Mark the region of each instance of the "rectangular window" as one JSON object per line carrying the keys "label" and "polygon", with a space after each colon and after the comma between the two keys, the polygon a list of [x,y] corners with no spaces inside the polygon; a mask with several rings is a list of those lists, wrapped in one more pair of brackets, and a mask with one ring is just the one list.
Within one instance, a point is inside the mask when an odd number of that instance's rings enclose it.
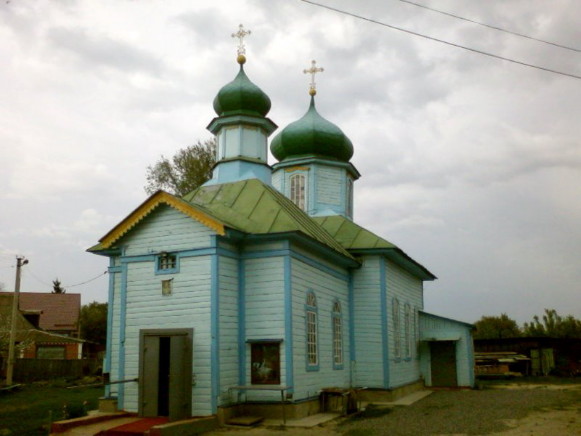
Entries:
{"label": "rectangular window", "polygon": [[158,267],[160,270],[164,270],[175,269],[177,265],[177,257],[174,255],[168,254],[164,254],[158,257]]}
{"label": "rectangular window", "polygon": [[178,256],[175,254],[163,252],[156,257],[155,269],[156,274],[164,274],[175,273],[179,272],[179,263]]}
{"label": "rectangular window", "polygon": [[273,384],[277,385],[280,384],[280,344],[277,342],[258,342],[254,343],[251,343],[251,384]]}

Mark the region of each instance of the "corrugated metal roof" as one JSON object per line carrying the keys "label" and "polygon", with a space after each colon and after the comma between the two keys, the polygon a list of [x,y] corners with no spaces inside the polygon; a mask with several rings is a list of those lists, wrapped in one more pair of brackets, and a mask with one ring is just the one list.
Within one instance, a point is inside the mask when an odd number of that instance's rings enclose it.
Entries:
{"label": "corrugated metal roof", "polygon": [[252,234],[265,234],[298,231],[310,237],[351,259],[353,258],[340,243],[290,200],[278,191],[257,179],[250,179],[242,181],[217,185],[203,186],[185,196],[183,200],[211,215],[233,229]]}
{"label": "corrugated metal roof", "polygon": [[434,280],[436,277],[428,270],[410,257],[398,247],[390,242],[378,236],[341,215],[333,215],[335,216],[317,217],[312,218],[346,249],[352,252],[379,250],[387,257],[408,271],[424,280]]}
{"label": "corrugated metal roof", "polygon": [[340,215],[334,215],[336,216],[316,217],[312,218],[322,227],[346,249],[350,250],[363,249],[394,248],[398,248],[395,245],[367,230],[350,220]]}

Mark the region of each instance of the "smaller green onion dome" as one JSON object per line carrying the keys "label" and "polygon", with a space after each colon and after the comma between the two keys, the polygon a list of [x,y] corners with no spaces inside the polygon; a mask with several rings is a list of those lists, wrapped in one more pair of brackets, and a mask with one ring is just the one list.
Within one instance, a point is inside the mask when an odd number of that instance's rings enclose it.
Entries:
{"label": "smaller green onion dome", "polygon": [[302,118],[290,124],[274,137],[271,143],[270,149],[274,157],[280,161],[292,156],[316,155],[321,157],[330,158],[348,163],[353,154],[353,145],[349,139],[339,127],[322,117],[315,108],[314,97],[312,97],[309,109]]}
{"label": "smaller green onion dome", "polygon": [[257,86],[249,80],[245,73],[241,64],[239,72],[234,80],[221,88],[214,100],[213,105],[214,109],[218,116],[239,115],[241,114],[266,116],[271,107],[271,102],[269,97]]}

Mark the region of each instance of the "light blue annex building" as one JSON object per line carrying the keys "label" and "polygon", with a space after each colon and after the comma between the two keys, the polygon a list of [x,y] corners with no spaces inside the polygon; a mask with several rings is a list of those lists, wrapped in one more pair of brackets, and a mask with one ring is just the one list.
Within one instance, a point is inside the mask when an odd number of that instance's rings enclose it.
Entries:
{"label": "light blue annex building", "polygon": [[126,381],[106,387],[106,397],[116,400],[118,408],[145,416],[168,416],[172,419],[236,413],[238,404],[253,405],[277,414],[283,397],[290,417],[319,412],[321,392],[364,388],[359,395],[392,395],[426,386],[471,387],[474,382],[471,325],[427,313],[424,308],[423,283],[436,277],[397,246],[353,222],[354,183],[361,175],[350,161],[354,146],[340,128],[325,119],[316,111],[314,86],[306,115],[282,129],[272,140],[269,148],[278,162],[271,166],[267,162],[267,139],[278,127],[266,116],[271,106],[270,98],[246,77],[243,67],[245,56],[239,55],[240,73],[219,91],[213,103],[217,115],[207,127],[218,139],[217,160],[211,181],[182,198],[158,190],[88,250],[110,258],[107,352],[103,368],[112,381]]}

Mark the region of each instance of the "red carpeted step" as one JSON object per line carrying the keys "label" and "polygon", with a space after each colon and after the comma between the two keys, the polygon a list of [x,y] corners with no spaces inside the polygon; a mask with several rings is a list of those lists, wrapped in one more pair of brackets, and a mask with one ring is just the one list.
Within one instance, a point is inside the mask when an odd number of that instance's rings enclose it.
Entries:
{"label": "red carpeted step", "polygon": [[144,418],[134,422],[115,427],[100,433],[100,436],[140,436],[144,435],[154,426],[164,424],[168,422],[168,417],[156,417],[154,418]]}

